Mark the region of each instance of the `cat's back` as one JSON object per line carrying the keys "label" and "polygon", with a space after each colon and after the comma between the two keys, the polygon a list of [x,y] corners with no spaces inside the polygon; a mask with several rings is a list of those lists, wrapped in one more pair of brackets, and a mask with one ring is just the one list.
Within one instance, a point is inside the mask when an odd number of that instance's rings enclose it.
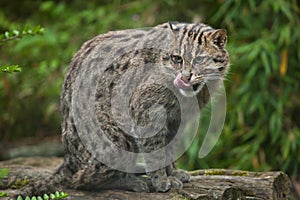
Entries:
{"label": "cat's back", "polygon": [[145,48],[161,48],[166,49],[169,42],[168,25],[166,23],[151,28],[145,27],[146,28],[132,29],[122,30],[116,31],[112,31],[99,35],[84,43],[80,49],[73,58],[75,62],[79,60],[100,57],[104,59],[110,60],[114,58],[120,54],[121,55],[127,51],[130,51]]}
{"label": "cat's back", "polygon": [[71,87],[78,76],[87,73],[96,73],[96,69],[103,71],[108,68],[113,64],[122,60],[125,55],[134,56],[133,54],[129,55],[130,52],[136,52],[143,49],[161,49],[166,50],[168,47],[170,38],[168,32],[168,25],[166,23],[149,28],[129,29],[126,30],[112,31],[96,36],[83,44],[79,50],[73,57],[65,77],[62,89],[61,104],[62,106],[70,104],[71,100],[72,89]]}

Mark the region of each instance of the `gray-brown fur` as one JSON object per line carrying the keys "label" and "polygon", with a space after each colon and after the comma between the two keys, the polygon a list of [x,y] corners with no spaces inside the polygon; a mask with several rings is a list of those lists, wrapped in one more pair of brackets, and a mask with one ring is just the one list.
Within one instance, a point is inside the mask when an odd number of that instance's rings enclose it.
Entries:
{"label": "gray-brown fur", "polygon": [[[172,150],[169,155],[159,154],[150,158],[145,156],[146,170],[151,179],[151,183],[144,182],[137,175],[112,169],[99,161],[100,157],[95,158],[95,155],[86,148],[78,134],[78,127],[76,127],[74,112],[83,108],[95,110],[99,125],[107,139],[102,139],[108,142],[103,144],[108,145],[97,154],[97,157],[112,152],[105,152],[112,149],[109,147],[112,142],[118,147],[131,152],[151,152],[167,145],[176,135],[180,123],[180,105],[178,100],[178,94],[182,96],[180,98],[190,98],[179,93],[176,95],[161,83],[172,83],[178,73],[182,73],[182,81],[191,83],[196,91],[201,84],[201,89],[197,92],[187,91],[187,94],[196,95],[201,109],[210,99],[208,88],[203,83],[211,82],[217,88],[224,76],[229,66],[229,57],[225,48],[226,34],[224,30],[215,30],[204,24],[166,23],[147,30],[123,30],[102,34],[86,42],[73,58],[66,75],[61,96],[62,120],[62,140],[65,151],[64,163],[48,181],[38,182],[25,189],[25,193],[41,193],[46,191],[63,188],[88,189],[100,190],[113,188],[147,192],[153,189],[154,191],[164,192],[171,188],[182,188],[182,182],[189,181],[189,175],[183,170],[176,170],[175,163],[171,164],[164,168],[164,160],[174,157]],[[127,92],[128,88],[121,85],[121,80],[134,83],[134,77],[141,76],[143,66],[150,64],[149,66],[159,66],[159,71],[171,77],[170,79],[164,79],[165,76],[159,74],[151,74],[142,80],[145,82],[137,87],[130,97],[128,111],[129,115],[135,121],[137,126],[149,125],[149,108],[155,104],[162,105],[167,112],[165,125],[157,134],[148,138],[136,138],[125,133],[124,130],[117,125],[115,116],[112,115],[111,100],[114,91]],[[74,102],[74,95],[79,95],[79,98],[92,98],[96,103],[93,105],[84,102],[78,105]],[[84,80],[79,85],[80,90],[74,90],[77,78],[86,74],[91,80]],[[88,125],[84,127],[87,133],[94,133]],[[89,116],[80,115],[80,120],[88,120]],[[161,169],[153,171],[157,165],[161,165]],[[193,108],[184,107],[192,112]],[[155,116],[156,119],[160,119],[161,116]],[[105,137],[100,135],[90,137]],[[92,143],[96,140],[87,141],[96,146]],[[94,72],[101,71],[100,75]],[[129,74],[127,78],[122,75]],[[90,84],[94,83],[91,89]],[[180,91],[185,94],[185,90]],[[113,157],[111,159],[118,159]]]}

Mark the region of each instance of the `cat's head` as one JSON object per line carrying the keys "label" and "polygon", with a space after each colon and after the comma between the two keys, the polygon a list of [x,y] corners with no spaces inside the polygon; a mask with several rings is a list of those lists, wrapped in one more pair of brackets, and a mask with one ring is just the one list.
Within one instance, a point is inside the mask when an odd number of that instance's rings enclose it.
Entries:
{"label": "cat's head", "polygon": [[176,69],[177,73],[176,79],[174,81],[174,85],[179,88],[181,93],[186,96],[195,96],[201,89],[204,85],[210,81],[219,81],[223,79],[229,67],[229,56],[225,47],[227,40],[226,30],[222,29],[214,29],[207,25],[200,23],[190,24],[173,22],[169,22],[170,42],[170,61],[172,66]]}

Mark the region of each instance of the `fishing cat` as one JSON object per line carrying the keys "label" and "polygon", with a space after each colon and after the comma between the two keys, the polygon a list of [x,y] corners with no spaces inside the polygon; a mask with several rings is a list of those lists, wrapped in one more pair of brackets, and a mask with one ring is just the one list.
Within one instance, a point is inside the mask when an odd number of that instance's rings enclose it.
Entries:
{"label": "fishing cat", "polygon": [[[174,153],[176,149],[176,143],[167,151],[163,150],[165,146],[172,143],[177,134],[182,121],[181,114],[184,109],[194,113],[193,104],[181,106],[180,99],[197,99],[197,105],[200,109],[209,101],[211,92],[207,86],[210,82],[214,91],[221,84],[229,66],[229,56],[225,47],[227,40],[226,30],[220,29],[215,29],[203,23],[188,23],[168,22],[149,29],[138,29],[114,31],[99,35],[85,43],[73,58],[64,81],[61,98],[62,118],[62,139],[65,155],[63,164],[46,183],[37,182],[24,190],[33,193],[47,192],[52,189],[65,188],[97,190],[114,188],[142,192],[147,192],[151,191],[164,192],[172,188],[181,188],[183,182],[188,182],[190,178],[189,174],[183,170],[176,169]],[[149,183],[140,177],[138,167],[136,173],[132,169],[136,165],[135,154],[144,155],[145,167],[144,171],[149,177]]]}

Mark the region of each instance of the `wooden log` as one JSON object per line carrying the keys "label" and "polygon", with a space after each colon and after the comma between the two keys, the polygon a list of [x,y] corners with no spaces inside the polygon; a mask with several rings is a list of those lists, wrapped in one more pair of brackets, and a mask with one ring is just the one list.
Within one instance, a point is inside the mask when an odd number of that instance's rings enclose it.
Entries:
{"label": "wooden log", "polygon": [[202,192],[200,193],[210,194],[210,196],[215,196],[222,197],[222,199],[236,199],[240,198],[253,199],[273,199],[275,200],[286,199],[290,196],[291,184],[289,177],[285,173],[281,172],[254,172],[233,170],[215,169],[211,169],[207,170],[199,170],[191,172],[192,178],[192,182],[185,184],[184,190],[192,191],[197,190]]}
{"label": "wooden log", "polygon": [[[66,191],[70,195],[69,199],[93,199],[97,200],[108,199],[147,199],[194,199],[192,200],[201,199],[209,200],[224,199],[258,199],[256,200],[271,199],[277,200],[290,199],[291,183],[289,178],[284,172],[254,172],[233,170],[217,169],[209,169],[205,170],[199,170],[190,172],[191,176],[191,182],[185,183],[183,189],[179,190],[172,190],[166,193],[138,193],[126,191],[112,190],[98,192],[67,190]],[[18,190],[11,190],[11,188],[16,188],[22,184],[50,174],[62,161],[62,159],[52,158],[47,159],[37,157],[39,158],[24,158],[12,160],[13,161],[0,162],[0,168],[10,168],[10,174],[1,180],[0,181],[0,189],[7,192],[12,195],[17,194]],[[19,165],[25,163],[28,165]]]}

